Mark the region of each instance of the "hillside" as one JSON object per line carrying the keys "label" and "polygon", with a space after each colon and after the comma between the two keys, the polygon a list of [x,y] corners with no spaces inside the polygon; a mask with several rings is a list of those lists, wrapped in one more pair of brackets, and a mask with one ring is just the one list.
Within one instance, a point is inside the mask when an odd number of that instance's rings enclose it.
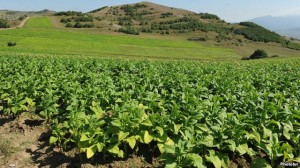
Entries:
{"label": "hillside", "polygon": [[266,43],[273,43],[279,46],[292,49],[299,50],[300,46],[282,37],[278,34],[251,22],[245,22],[237,24],[233,24],[227,23],[214,14],[202,13],[197,13],[182,9],[172,8],[148,2],[143,2],[139,3],[119,6],[102,7],[86,13],[70,11],[64,12],[59,12],[54,15],[57,21],[61,23],[61,27],[74,28],[93,28],[100,31],[111,32],[118,32],[135,35],[146,34],[151,34],[184,36],[191,41],[198,41],[221,46],[234,48],[246,45],[248,43],[257,43],[261,42]]}

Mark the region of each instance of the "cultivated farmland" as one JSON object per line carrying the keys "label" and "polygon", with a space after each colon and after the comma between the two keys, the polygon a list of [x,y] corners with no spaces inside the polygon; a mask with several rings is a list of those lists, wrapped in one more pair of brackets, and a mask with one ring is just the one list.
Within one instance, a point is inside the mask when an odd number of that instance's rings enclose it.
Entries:
{"label": "cultivated farmland", "polygon": [[140,155],[148,158],[159,157],[159,165],[169,167],[232,167],[234,160],[243,158],[252,167],[277,167],[280,162],[299,162],[300,157],[300,114],[299,107],[300,87],[300,78],[299,59],[293,59],[250,62],[214,62],[208,63],[165,61],[134,61],[71,57],[62,57],[8,56],[2,55],[0,59],[0,76],[2,81],[0,88],[0,112],[4,115],[18,118],[23,114],[36,115],[44,119],[51,132],[49,139],[50,143],[60,148],[60,152],[64,153],[73,148],[81,159],[105,160],[107,159],[128,158],[131,154]]}

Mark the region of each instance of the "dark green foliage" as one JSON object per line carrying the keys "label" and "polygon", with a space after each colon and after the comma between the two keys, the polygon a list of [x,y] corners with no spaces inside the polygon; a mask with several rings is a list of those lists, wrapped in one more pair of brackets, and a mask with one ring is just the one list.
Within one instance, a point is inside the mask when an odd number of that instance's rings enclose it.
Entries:
{"label": "dark green foliage", "polygon": [[53,15],[57,16],[81,16],[84,14],[82,12],[72,11],[65,11],[61,12],[58,12]]}
{"label": "dark green foliage", "polygon": [[24,20],[27,16],[28,15],[26,15],[19,17],[20,22],[21,21]]}
{"label": "dark green foliage", "polygon": [[207,41],[207,37],[194,37],[192,38],[187,39],[190,41]]}
{"label": "dark green foliage", "polygon": [[135,29],[131,27],[126,27],[128,28],[121,28],[120,27],[119,32],[122,32],[126,34],[139,35],[139,32]]}
{"label": "dark green foliage", "polygon": [[0,20],[0,28],[9,28],[10,27],[7,20],[1,19]]}
{"label": "dark green foliage", "polygon": [[60,21],[60,22],[65,23],[67,23],[67,21],[68,23],[67,18],[62,18]]}
{"label": "dark green foliage", "polygon": [[238,24],[244,26],[249,27],[258,28],[262,28],[262,27],[252,22],[241,22]]}
{"label": "dark green foliage", "polygon": [[16,46],[16,42],[8,42],[7,45],[9,47],[11,47]]}
{"label": "dark green foliage", "polygon": [[94,24],[93,23],[89,23],[83,24],[79,22],[76,22],[74,26],[72,27],[77,28],[90,28],[94,27]]}
{"label": "dark green foliage", "polygon": [[72,22],[74,20],[71,18],[62,18],[60,22],[65,23]]}
{"label": "dark green foliage", "polygon": [[145,33],[152,33],[153,31],[149,28],[142,28],[142,32]]}
{"label": "dark green foliage", "polygon": [[76,18],[75,19],[76,22],[93,22],[93,17],[89,15],[82,15],[84,16],[80,16]]}
{"label": "dark green foliage", "polygon": [[91,11],[88,13],[95,13],[99,11],[101,11],[109,6],[105,6]]}
{"label": "dark green foliage", "polygon": [[69,23],[66,24],[66,27],[71,28],[69,27],[74,27],[74,25],[73,24],[69,22]]}
{"label": "dark green foliage", "polygon": [[218,33],[227,33],[231,31],[227,28],[220,26],[218,26],[211,24],[204,23],[194,18],[188,17],[183,17],[183,18],[165,21],[159,22],[160,23],[155,23],[155,22],[151,24],[151,29],[154,30],[171,30],[169,29],[176,30],[182,33],[199,30],[204,32],[213,31],[217,32]]}
{"label": "dark green foliage", "polygon": [[128,16],[123,16],[125,17],[119,17],[118,19],[119,23],[117,24],[124,26],[131,26],[132,24],[132,18]]}
{"label": "dark green foliage", "polygon": [[227,35],[223,33],[219,33],[216,37],[217,41],[219,42],[224,41],[232,39],[231,38],[227,36]]}
{"label": "dark green foliage", "polygon": [[125,15],[133,17],[137,20],[140,20],[135,18],[138,18],[144,15],[153,14],[150,12],[145,10],[141,12],[136,11],[140,8],[143,8],[148,7],[146,5],[142,4],[136,4],[133,6],[129,5],[125,5],[121,7],[121,11],[122,10],[126,13]]}
{"label": "dark green foliage", "polygon": [[245,26],[244,28],[236,29],[234,32],[237,34],[243,35],[246,38],[253,41],[258,42],[271,42],[282,43],[284,40],[281,36],[275,33],[256,24],[251,22],[241,22],[240,25]]}
{"label": "dark green foliage", "polygon": [[267,58],[268,56],[267,52],[263,50],[256,50],[250,57],[250,59],[256,59],[263,58]]}
{"label": "dark green foliage", "polygon": [[211,19],[220,20],[220,19],[217,15],[206,13],[200,13],[201,18],[206,19]]}
{"label": "dark green foliage", "polygon": [[162,13],[160,17],[161,18],[167,18],[168,17],[173,16],[173,13],[169,12],[165,12],[167,13]]}

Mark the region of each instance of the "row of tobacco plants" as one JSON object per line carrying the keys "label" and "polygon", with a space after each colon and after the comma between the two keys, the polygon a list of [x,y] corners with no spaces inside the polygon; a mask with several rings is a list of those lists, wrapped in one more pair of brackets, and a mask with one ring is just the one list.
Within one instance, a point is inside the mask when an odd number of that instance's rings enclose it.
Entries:
{"label": "row of tobacco plants", "polygon": [[168,167],[229,167],[230,161],[239,158],[245,158],[252,167],[276,167],[282,162],[300,162],[300,59],[280,60],[269,62],[225,63],[205,63],[166,61],[131,61],[73,58],[54,58],[0,56],[0,114],[17,117],[22,113],[29,113],[41,116],[51,127],[52,135],[49,141],[63,150],[72,148],[83,154],[89,159],[100,159],[100,157],[125,158],[132,154],[138,153],[142,155],[157,154],[163,166]]}

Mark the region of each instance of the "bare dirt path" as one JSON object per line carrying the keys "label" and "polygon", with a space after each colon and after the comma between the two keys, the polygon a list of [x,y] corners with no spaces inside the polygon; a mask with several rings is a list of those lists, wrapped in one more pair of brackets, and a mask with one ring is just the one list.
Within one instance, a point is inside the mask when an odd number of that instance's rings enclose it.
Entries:
{"label": "bare dirt path", "polygon": [[19,25],[15,27],[5,28],[0,28],[0,30],[7,30],[19,28],[23,27],[30,17],[28,17],[24,19]]}

